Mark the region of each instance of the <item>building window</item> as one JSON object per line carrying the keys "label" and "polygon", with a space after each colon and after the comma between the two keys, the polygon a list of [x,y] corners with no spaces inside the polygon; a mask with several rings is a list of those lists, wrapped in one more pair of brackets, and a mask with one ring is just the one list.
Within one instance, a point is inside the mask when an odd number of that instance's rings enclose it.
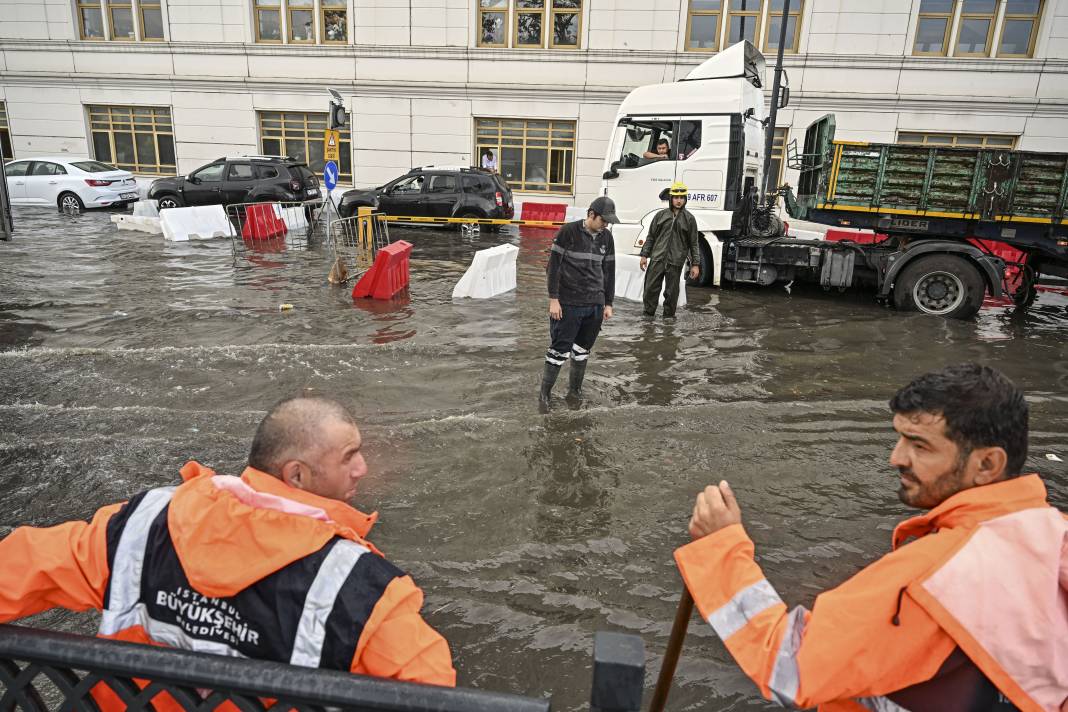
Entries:
{"label": "building window", "polygon": [[146,107],[90,105],[88,109],[91,136],[95,159],[135,173],[162,175],[175,175],[176,167],[173,129],[170,109],[165,107]]}
{"label": "building window", "polygon": [[1043,4],[1041,0],[1008,0],[1005,11],[999,38],[997,56],[1002,57],[1029,57],[1033,55],[1039,20]]}
{"label": "building window", "polygon": [[498,47],[576,49],[580,44],[582,17],[582,0],[479,0],[479,27],[477,43],[481,47]]}
{"label": "building window", "polygon": [[348,10],[349,0],[251,0],[256,43],[317,44],[348,44]]}
{"label": "building window", "polygon": [[785,152],[785,148],[788,137],[789,127],[776,127],[774,131],[769,172],[771,179],[768,184],[769,191],[775,189],[782,184],[783,178],[783,169]]}
{"label": "building window", "polygon": [[[324,142],[327,123],[327,113],[278,112],[259,112],[260,146],[263,154],[268,155],[286,156],[305,162],[314,173],[321,175],[325,165],[324,154]],[[339,151],[339,182],[352,184],[352,156],[350,130],[347,128],[341,131]]]}
{"label": "building window", "polygon": [[989,148],[1005,149],[1010,150],[1014,148],[1017,137],[1009,135],[1000,135],[957,133],[909,132],[899,132],[898,142],[904,144],[940,147]]}
{"label": "building window", "polygon": [[105,39],[100,0],[79,0],[77,4],[81,40],[101,40]]}
{"label": "building window", "polygon": [[347,0],[322,0],[321,5],[322,18],[321,23],[321,42],[326,43],[348,43]]}
{"label": "building window", "polygon": [[0,161],[8,161],[14,158],[5,103],[0,102]]}
{"label": "building window", "polygon": [[[686,49],[692,51],[715,51],[743,40],[762,45],[764,51],[777,52],[780,30],[783,19],[784,0],[689,0],[686,37]],[[799,47],[801,18],[804,4],[803,0],[792,0],[787,22],[787,39],[784,52],[796,53]]]}
{"label": "building window", "polygon": [[487,148],[496,158],[499,171],[514,190],[529,192],[568,194],[573,193],[573,183],[576,125],[574,121],[505,119],[477,118],[475,155],[482,156]]}
{"label": "building window", "polygon": [[161,4],[160,0],[77,0],[76,8],[78,17],[80,36],[82,40],[143,41],[164,41],[164,24]]}
{"label": "building window", "polygon": [[1043,4],[1042,0],[921,0],[913,51],[913,55],[975,57],[1032,57]]}

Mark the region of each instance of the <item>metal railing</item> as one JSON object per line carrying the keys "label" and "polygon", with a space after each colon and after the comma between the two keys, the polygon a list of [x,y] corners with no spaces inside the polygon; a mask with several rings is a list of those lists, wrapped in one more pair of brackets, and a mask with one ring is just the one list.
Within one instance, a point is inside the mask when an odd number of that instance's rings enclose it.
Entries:
{"label": "metal railing", "polygon": [[[170,703],[184,710],[212,711],[228,701],[244,712],[264,710],[314,712],[342,709],[391,712],[550,712],[550,700],[463,688],[450,688],[380,679],[331,670],[313,669],[272,662],[213,655],[9,625],[0,626],[0,710],[31,712],[50,710],[93,712],[100,709],[94,697],[103,685],[118,697],[123,710],[155,710],[154,703]],[[639,637],[614,633],[596,633],[591,708],[605,712],[634,712],[640,708],[644,676],[644,647]]]}
{"label": "metal railing", "polygon": [[358,215],[331,221],[329,232],[332,238],[335,257],[334,265],[331,271],[331,282],[345,282],[349,276],[354,276],[365,271],[371,267],[379,249],[388,245],[391,241],[387,216],[380,213],[371,212],[369,208],[360,208]]}
{"label": "metal railing", "polygon": [[323,211],[323,201],[318,200],[302,202],[271,202],[241,203],[226,205],[225,210],[230,226],[231,243],[235,257],[250,251],[273,252],[288,247],[307,247],[312,241],[325,235],[325,225],[321,215]]}

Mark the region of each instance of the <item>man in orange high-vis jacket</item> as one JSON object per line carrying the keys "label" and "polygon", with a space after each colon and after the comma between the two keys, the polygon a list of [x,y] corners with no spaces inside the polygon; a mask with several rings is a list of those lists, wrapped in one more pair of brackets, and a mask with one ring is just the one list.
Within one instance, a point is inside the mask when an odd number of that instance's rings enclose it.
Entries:
{"label": "man in orange high-vis jacket", "polygon": [[907,505],[928,511],[896,526],[892,551],[836,588],[819,595],[811,612],[799,606],[789,611],[754,560],[754,545],[745,531],[735,496],[726,481],[706,488],[697,498],[689,528],[693,541],[675,552],[676,561],[699,610],[764,696],[785,706],[831,710],[946,712],[990,710],[1068,711],[1068,519],[1047,503],[1044,485],[1036,474],[1020,474],[1027,455],[1028,408],[1021,392],[999,372],[987,367],[966,364],[923,375],[899,391],[890,402],[899,438],[889,460],[899,473],[899,498]]}
{"label": "man in orange high-vis jacket", "polygon": [[[365,537],[378,516],[361,513],[347,504],[367,470],[360,431],[344,406],[323,398],[295,398],[278,403],[260,423],[249,456],[249,465],[240,477],[219,475],[192,461],[182,468],[183,484],[147,490],[124,503],[101,508],[90,522],[71,522],[45,529],[19,527],[0,543],[0,621],[9,621],[54,607],[103,610],[99,636],[226,655],[269,660],[453,687],[456,678],[447,642],[419,615],[424,595],[409,576],[387,561]],[[119,701],[98,688],[95,695],[109,709]]]}

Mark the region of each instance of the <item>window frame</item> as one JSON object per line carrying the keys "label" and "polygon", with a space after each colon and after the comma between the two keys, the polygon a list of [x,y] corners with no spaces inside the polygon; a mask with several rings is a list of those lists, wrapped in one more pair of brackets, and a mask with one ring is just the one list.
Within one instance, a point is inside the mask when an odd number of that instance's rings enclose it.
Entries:
{"label": "window frame", "polygon": [[[167,23],[166,23],[162,4],[162,0],[135,0],[137,7],[136,12],[138,23],[137,35],[142,42],[165,42],[167,38]],[[159,10],[161,21],[162,37],[150,37],[146,36],[145,29],[146,25],[144,13],[146,9],[155,9]]]}
{"label": "window frame", "polygon": [[[106,28],[108,24],[104,22],[104,0],[77,0],[75,8],[78,17],[79,35],[79,39],[83,41],[102,42],[108,40]],[[87,37],[85,32],[84,9],[96,9],[100,16],[100,23],[103,36],[99,37]]]}
{"label": "window frame", "polygon": [[[285,7],[286,15],[286,26],[284,35],[287,39],[286,44],[309,45],[313,45],[318,44],[317,40],[318,36],[316,26],[316,0],[308,0],[311,4],[307,6],[299,6],[294,7],[291,0],[281,0]],[[293,20],[293,12],[309,12],[312,19],[312,27],[309,39],[303,40],[294,38],[294,34],[295,24]]]}
{"label": "window frame", "polygon": [[[513,191],[533,194],[562,196],[575,194],[578,135],[578,119],[499,117],[476,116],[473,120],[474,126],[474,155],[481,156],[482,148],[491,148],[497,160],[497,175],[504,177],[503,148],[517,148],[521,149],[520,180],[507,180]],[[528,149],[546,151],[544,189],[526,187],[527,155]],[[532,130],[531,123],[544,123],[548,125],[543,129],[534,125],[534,131],[546,131],[545,145],[530,145],[528,133]],[[562,154],[561,166],[570,178],[569,182],[551,182],[555,159]],[[516,131],[518,127],[505,125],[509,122],[522,122],[522,137],[505,136],[505,131]],[[571,133],[570,138],[556,136],[556,132]],[[562,190],[551,190],[552,186],[560,186]],[[553,145],[559,142],[569,145]]]}
{"label": "window frame", "polygon": [[[723,13],[726,0],[720,0],[720,5],[719,9],[710,11],[706,10],[693,10],[693,0],[687,0],[687,15],[686,32],[684,42],[684,51],[688,51],[709,53],[718,52],[722,43],[723,21]],[[710,48],[696,47],[691,47],[692,29],[692,19],[695,15],[701,17],[712,16],[716,16],[716,26],[714,38],[714,46]]]}
{"label": "window frame", "polygon": [[[737,2],[740,0],[724,0],[724,8],[726,13],[723,30],[726,35],[722,38],[722,42],[726,43],[730,41],[731,19],[736,16],[745,17],[753,17],[756,22],[753,34],[753,39],[758,40],[761,36],[763,30],[762,25],[763,16],[770,5],[769,0],[759,0],[759,6],[757,10],[732,10],[731,6],[733,2]],[[757,41],[752,44],[756,45]]]}
{"label": "window frame", "polygon": [[[349,19],[349,9],[347,0],[319,0],[319,31],[318,36],[319,40],[319,44],[330,45],[345,45],[350,44]],[[326,12],[342,12],[344,17],[344,25],[345,39],[341,40],[329,40],[326,36]]]}
{"label": "window frame", "polygon": [[[483,7],[482,0],[478,0],[477,37],[476,42],[476,46],[480,47],[495,48],[508,48],[511,29],[509,25],[511,14],[511,3],[515,0],[504,0],[504,7]],[[487,43],[482,41],[483,16],[486,14],[497,14],[501,16],[504,26],[502,36],[502,41],[499,43]]]}
{"label": "window frame", "polygon": [[[106,5],[107,23],[107,28],[110,35],[110,41],[121,42],[137,42],[139,34],[139,29],[136,17],[137,11],[135,8],[134,0],[102,0],[103,4]],[[133,34],[133,37],[127,36],[119,37],[116,32],[115,27],[114,13],[116,9],[122,9],[129,10]]]}
{"label": "window frame", "polygon": [[[547,35],[547,49],[577,50],[581,48],[582,26],[583,0],[578,0],[578,7],[558,9],[554,7],[556,0],[546,0],[548,20]],[[575,44],[557,44],[555,40],[555,20],[557,15],[572,15],[577,19],[576,39]]]}
{"label": "window frame", "polygon": [[[965,148],[1014,150],[1020,137],[1013,134],[985,134],[966,132],[949,132],[914,130],[898,130],[897,143],[904,145],[944,148]],[[997,145],[987,143],[991,139],[1011,139],[1011,145]],[[927,141],[933,136],[952,138],[949,143]],[[920,137],[919,142],[905,137]],[[981,139],[973,142],[967,141],[974,138]]]}
{"label": "window frame", "polygon": [[[304,162],[313,173],[317,173],[310,160],[311,146],[315,144],[322,146],[325,136],[328,116],[327,112],[310,112],[299,110],[271,110],[256,110],[256,118],[260,151],[263,155],[277,155],[288,156],[286,149],[286,141],[304,141]],[[340,130],[339,149],[341,157],[348,156],[348,171],[344,171],[345,160],[339,161],[339,172],[338,183],[352,185],[353,173],[352,125]],[[300,129],[291,129],[287,132],[287,115],[300,115]],[[274,154],[267,150],[264,144],[265,140],[279,141],[279,151]],[[279,122],[277,127],[269,126],[266,122]]]}
{"label": "window frame", "polygon": [[[920,9],[917,19],[911,56],[927,56],[931,57],[940,56],[944,57],[950,55],[951,39],[955,35],[953,31],[961,0],[953,0],[953,6],[949,13],[923,12],[921,0]],[[936,52],[920,51],[916,49],[921,22],[926,18],[944,18],[946,23],[941,46],[941,50]]]}
{"label": "window frame", "polygon": [[[6,163],[15,160],[14,151],[14,145],[12,139],[9,120],[7,114],[6,105],[6,101],[0,101],[0,163]],[[10,151],[10,155],[4,151],[5,144]]]}
{"label": "window frame", "polygon": [[[800,50],[801,23],[804,10],[804,0],[797,0],[797,9],[792,8],[795,0],[791,0],[790,18],[796,16],[795,28],[792,39],[784,50],[784,54],[798,54]],[[763,14],[765,19],[765,27],[763,32],[762,49],[763,53],[777,52],[777,48],[771,48],[768,41],[770,36],[773,17],[782,17],[783,13],[781,10],[777,11],[773,9],[771,0],[765,0],[766,10]],[[778,41],[778,37],[774,38]]]}
{"label": "window frame", "polygon": [[[89,129],[89,143],[92,148],[93,159],[136,174],[168,176],[177,174],[177,157],[172,108],[168,106],[113,104],[85,104]],[[117,161],[115,133],[130,134],[135,159],[133,163]],[[137,142],[137,135],[151,135],[155,159],[154,163],[141,162]],[[98,132],[108,135],[110,156],[106,159],[97,155],[95,136]],[[161,161],[160,137],[169,137],[171,154],[175,158],[174,163],[165,163]],[[150,120],[146,122],[143,115],[138,121],[137,110],[148,110]],[[127,122],[121,114],[128,110],[130,118]],[[127,124],[129,128],[115,128]]]}
{"label": "window frame", "polygon": [[[996,43],[994,49],[996,58],[1033,58],[1039,32],[1042,17],[1046,4],[1046,0],[1039,0],[1037,12],[1033,15],[1010,14],[1008,10],[1008,2],[999,3],[999,9],[1004,5],[1004,10],[1001,14],[1001,18],[998,24]],[[1019,21],[1024,19],[1031,20],[1032,28],[1026,54],[1002,53],[1001,46],[1006,23],[1010,21]]]}
{"label": "window frame", "polygon": [[[508,0],[511,4],[512,13],[512,48],[519,49],[544,49],[547,40],[545,19],[546,15],[547,5],[550,0],[525,0],[529,2],[537,1],[541,3],[541,9],[523,8],[518,7],[521,0]],[[519,26],[519,19],[520,15],[539,15],[541,18],[541,34],[538,44],[520,44],[518,40]]]}
{"label": "window frame", "polygon": [[[277,5],[261,5],[261,0],[251,0],[253,15],[252,19],[254,40],[256,44],[285,44],[287,30],[284,24],[285,10],[286,5],[284,0],[278,0]],[[277,14],[278,19],[279,35],[279,39],[265,39],[261,36],[260,29],[261,25],[260,18],[261,13],[266,13],[271,12]]]}
{"label": "window frame", "polygon": [[[993,0],[994,8],[990,14],[971,12],[966,14],[965,9],[968,0],[956,0],[955,10],[956,16],[954,39],[952,50],[952,57],[990,57],[993,49],[992,44],[996,22],[1005,0]],[[983,52],[959,52],[962,24],[968,19],[975,20],[988,20],[988,29]]]}

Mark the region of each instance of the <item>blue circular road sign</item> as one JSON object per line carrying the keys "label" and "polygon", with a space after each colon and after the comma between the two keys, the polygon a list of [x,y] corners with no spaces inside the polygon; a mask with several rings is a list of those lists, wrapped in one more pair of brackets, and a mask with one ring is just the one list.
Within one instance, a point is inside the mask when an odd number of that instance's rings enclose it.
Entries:
{"label": "blue circular road sign", "polygon": [[333,190],[336,186],[339,173],[339,169],[337,163],[333,161],[329,161],[325,164],[323,173],[324,181],[327,190]]}

